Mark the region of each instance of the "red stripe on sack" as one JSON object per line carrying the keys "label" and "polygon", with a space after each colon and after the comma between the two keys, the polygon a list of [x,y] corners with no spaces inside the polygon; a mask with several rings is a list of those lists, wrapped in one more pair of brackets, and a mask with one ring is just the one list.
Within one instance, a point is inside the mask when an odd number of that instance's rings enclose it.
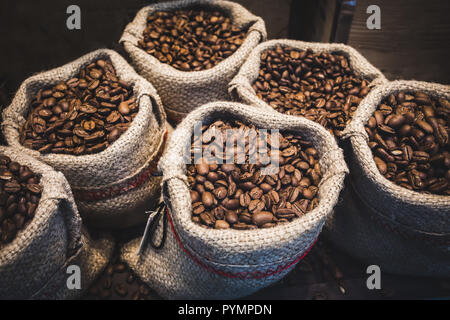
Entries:
{"label": "red stripe on sack", "polygon": [[190,251],[185,248],[180,239],[174,227],[170,213],[167,207],[166,207],[169,223],[173,234],[177,242],[183,251],[197,264],[206,270],[224,277],[233,278],[246,279],[251,278],[256,279],[260,279],[264,278],[280,273],[285,270],[290,268],[304,258],[310,251],[316,243],[317,239],[315,239],[313,243],[304,253],[300,255],[292,261],[284,265],[280,265],[274,270],[270,269],[266,271],[240,272],[235,273],[218,270],[212,267],[207,265],[196,258]]}
{"label": "red stripe on sack", "polygon": [[126,193],[139,187],[149,180],[153,173],[157,168],[158,163],[161,157],[167,140],[168,134],[167,128],[163,138],[163,142],[157,154],[155,159],[151,162],[147,168],[143,170],[137,175],[130,180],[121,184],[121,185],[109,187],[105,189],[95,190],[74,190],[73,193],[76,200],[87,201],[96,201],[103,200],[118,196],[122,194]]}

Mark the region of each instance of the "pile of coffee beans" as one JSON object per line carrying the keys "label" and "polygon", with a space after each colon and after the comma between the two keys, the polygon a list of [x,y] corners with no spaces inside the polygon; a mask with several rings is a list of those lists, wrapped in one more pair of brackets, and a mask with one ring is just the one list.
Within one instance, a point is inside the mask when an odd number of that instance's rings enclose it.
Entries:
{"label": "pile of coffee beans", "polygon": [[261,62],[259,74],[253,85],[257,96],[279,112],[291,115],[301,116],[318,123],[325,127],[337,137],[350,121],[360,102],[369,92],[368,81],[360,77],[352,70],[348,60],[344,55],[337,53],[315,52],[311,50],[301,50],[288,47],[277,46],[273,49],[265,50],[261,55]]}
{"label": "pile of coffee beans", "polygon": [[[267,160],[260,157],[256,163],[250,163],[249,158],[256,148],[247,135],[240,147],[234,147],[235,159],[240,161],[229,162],[230,154],[227,148],[215,152],[215,157],[224,159],[223,164],[219,164],[204,157],[196,162],[192,150],[191,163],[187,169],[188,180],[191,188],[191,196],[193,213],[192,220],[205,226],[220,229],[232,228],[241,230],[272,227],[279,223],[287,222],[303,215],[317,206],[318,202],[318,188],[321,178],[321,172],[318,160],[318,153],[311,143],[298,134],[287,133],[271,133],[267,133],[267,142],[269,146],[265,155],[272,159],[278,159],[279,165],[274,172],[264,172],[270,165]],[[237,120],[224,121],[218,120],[207,126],[203,126],[202,137],[194,138],[192,142],[192,148],[197,148],[195,139],[201,139],[203,150],[214,144],[211,132],[216,129],[224,135],[223,142],[227,138],[234,142],[241,139],[239,130],[253,129],[260,136],[260,131],[252,125],[248,126]],[[230,128],[234,130],[232,136],[226,133]],[[276,137],[279,144],[272,143]]]}
{"label": "pile of coffee beans", "polygon": [[411,190],[442,195],[450,195],[450,144],[449,140],[450,128],[450,102],[445,99],[436,99],[422,92],[399,92],[390,95],[382,102],[369,120],[365,128],[370,138],[369,145],[373,152],[375,162],[379,170],[386,178],[403,187]]}
{"label": "pile of coffee beans", "polygon": [[138,112],[138,108],[130,85],[118,79],[111,61],[99,59],[83,68],[78,76],[49,88],[39,90],[31,103],[31,108],[26,122],[20,132],[20,143],[26,147],[43,153],[57,153],[75,155],[81,155],[97,153],[105,149],[125,132]]}
{"label": "pile of coffee beans", "polygon": [[26,166],[23,166],[4,155],[0,155],[0,248],[14,239],[18,231],[24,228],[27,223],[33,218],[41,196],[42,189],[39,183],[41,179]]}
{"label": "pile of coffee beans", "polygon": [[125,263],[121,261],[118,254],[115,254],[103,273],[99,277],[89,289],[83,299],[88,300],[152,300],[160,298],[145,284],[141,281]]}
{"label": "pile of coffee beans", "polygon": [[213,67],[234,53],[244,41],[247,31],[233,26],[231,19],[218,11],[211,11],[193,8],[190,10],[158,11],[150,15],[148,18],[147,26],[143,33],[143,40],[139,41],[138,45],[148,53],[152,55],[162,62],[170,65],[179,70],[186,71],[197,71],[209,69]]}

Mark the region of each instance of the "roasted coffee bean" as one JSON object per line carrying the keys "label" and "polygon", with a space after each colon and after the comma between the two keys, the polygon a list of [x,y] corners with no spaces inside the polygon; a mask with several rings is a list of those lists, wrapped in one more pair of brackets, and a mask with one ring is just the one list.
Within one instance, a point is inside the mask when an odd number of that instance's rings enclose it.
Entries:
{"label": "roasted coffee bean", "polygon": [[130,85],[118,79],[113,66],[109,60],[100,59],[82,68],[77,77],[48,88],[40,89],[32,99],[30,109],[25,124],[20,130],[20,143],[25,146],[43,153],[58,153],[76,155],[81,155],[97,153],[104,150],[124,133],[138,112],[138,108]]}
{"label": "roasted coffee bean", "polygon": [[450,144],[448,139],[450,130],[449,118],[450,110],[448,100],[434,98],[422,92],[398,92],[385,98],[366,125],[366,129],[369,134],[369,146],[374,154],[374,160],[381,174],[393,182],[405,188],[416,191],[442,195],[450,195]]}
{"label": "roasted coffee bean", "polygon": [[86,295],[82,298],[87,300],[98,299],[108,299],[115,300],[119,299],[124,300],[139,300],[137,299],[145,300],[153,298],[151,295],[151,291],[146,284],[143,283],[139,278],[135,276],[131,269],[124,263],[120,260],[118,252],[113,255],[113,256],[111,261],[105,270],[91,286]]}
{"label": "roasted coffee bean", "polygon": [[[319,164],[319,154],[309,141],[297,134],[286,132],[267,137],[268,144],[276,138],[280,142],[266,152],[269,158],[277,156],[280,166],[271,174],[261,173],[270,167],[270,163],[257,162],[250,161],[250,154],[256,150],[249,136],[238,136],[246,130],[251,129],[258,135],[262,133],[254,126],[245,124],[237,120],[218,120],[209,125],[202,128],[203,135],[199,137],[193,137],[191,149],[192,153],[192,164],[187,166],[187,177],[191,190],[192,212],[192,221],[211,228],[244,230],[273,227],[281,222],[286,222],[303,215],[317,206],[318,202],[318,186],[322,176]],[[231,134],[231,139],[235,142],[239,141],[235,148],[237,153],[233,163],[214,164],[215,159],[201,158],[196,160],[194,156],[196,147],[195,142],[201,141],[203,150],[215,144],[213,137],[208,135],[214,130],[223,135]],[[217,158],[227,160],[225,149],[216,149],[215,154]],[[207,139],[203,138],[206,132]]]}
{"label": "roasted coffee bean", "polygon": [[265,211],[261,211],[252,215],[252,219],[254,224],[258,226],[260,226],[264,225],[273,221],[273,215],[271,212]]}
{"label": "roasted coffee bean", "polygon": [[[261,63],[259,75],[253,84],[253,88],[258,97],[267,103],[277,111],[291,115],[301,116],[314,121],[322,125],[332,133],[339,136],[341,132],[351,120],[354,113],[360,102],[369,92],[369,81],[360,77],[352,70],[347,57],[339,53],[314,52],[310,49],[304,50],[280,46],[268,50],[261,53]],[[380,120],[375,118],[369,121],[372,127]]]}
{"label": "roasted coffee bean", "polygon": [[216,220],[215,224],[215,228],[218,229],[226,229],[230,228],[230,225],[224,220]]}
{"label": "roasted coffee bean", "polygon": [[187,10],[158,11],[148,15],[146,28],[143,32],[143,39],[138,41],[138,45],[149,54],[157,58],[160,62],[168,64],[181,71],[199,71],[209,69],[233,54],[243,42],[246,36],[247,28],[241,29],[233,25],[231,19],[222,12],[195,8]]}
{"label": "roasted coffee bean", "polygon": [[23,166],[16,162],[12,162],[9,157],[2,155],[0,157],[0,249],[4,245],[10,242],[15,238],[17,233],[26,226],[29,221],[33,218],[41,196],[42,188],[39,183],[41,178],[36,175],[27,167]]}

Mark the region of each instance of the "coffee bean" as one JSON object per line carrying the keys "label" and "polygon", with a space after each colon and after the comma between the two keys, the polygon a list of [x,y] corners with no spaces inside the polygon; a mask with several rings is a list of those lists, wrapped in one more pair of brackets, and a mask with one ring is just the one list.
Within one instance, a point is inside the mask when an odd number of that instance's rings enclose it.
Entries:
{"label": "coffee bean", "polygon": [[97,299],[107,299],[118,300],[116,299],[126,300],[149,299],[151,292],[147,285],[142,282],[132,271],[127,265],[120,260],[118,253],[114,253],[111,261],[105,269],[105,270],[90,287],[87,293],[83,298],[88,300]]}
{"label": "coffee bean", "polygon": [[268,223],[272,222],[273,218],[273,216],[271,212],[264,211],[260,211],[252,215],[252,217],[253,223],[259,226],[261,226],[267,223]]}
{"label": "coffee bean", "polygon": [[216,220],[215,224],[215,228],[218,229],[226,229],[230,228],[230,225],[224,220]]}
{"label": "coffee bean", "polygon": [[43,153],[59,153],[77,155],[93,154],[104,150],[124,133],[136,115],[138,110],[131,86],[118,79],[113,66],[109,60],[101,60],[101,59],[82,68],[77,77],[48,88],[40,89],[32,99],[29,113],[24,126],[20,130],[20,143],[25,146]]}
{"label": "coffee bean", "polygon": [[202,222],[206,225],[211,226],[215,224],[215,218],[208,212],[204,212],[200,214],[200,218]]}
{"label": "coffee bean", "polygon": [[204,9],[193,8],[184,10],[162,11],[157,11],[149,15],[146,28],[143,32],[143,39],[138,42],[139,47],[162,62],[182,71],[199,71],[209,69],[233,54],[244,41],[248,27],[240,29],[233,25],[231,19],[223,12]]}
{"label": "coffee bean", "polygon": [[228,210],[226,213],[226,221],[231,224],[234,224],[238,222],[238,216],[236,212],[232,210]]}
{"label": "coffee bean", "polygon": [[42,190],[41,186],[39,185],[40,177],[34,174],[28,167],[20,165],[19,163],[11,161],[9,157],[2,155],[0,157],[0,249],[4,245],[12,241],[20,230],[24,228],[33,217],[40,199]]}
{"label": "coffee bean", "polygon": [[127,287],[126,285],[122,283],[119,283],[114,286],[114,290],[119,296],[123,297],[127,296],[128,292]]}
{"label": "coffee bean", "polygon": [[214,201],[214,196],[209,192],[204,192],[202,195],[202,201],[205,207],[209,208],[213,205]]}
{"label": "coffee bean", "polygon": [[449,141],[448,137],[450,128],[448,115],[450,111],[447,100],[434,98],[422,92],[398,92],[385,98],[374,113],[373,118],[377,119],[375,124],[370,119],[366,126],[366,130],[369,134],[369,146],[374,154],[374,160],[381,174],[398,185],[411,190],[442,195],[450,195],[450,182],[448,173],[450,166]]}
{"label": "coffee bean", "polygon": [[[302,50],[288,47],[278,46],[272,49],[268,49],[261,54],[261,62],[259,75],[252,85],[258,97],[267,103],[277,111],[291,115],[301,116],[314,121],[324,126],[332,133],[339,136],[341,132],[350,121],[359,103],[369,92],[369,81],[358,76],[351,68],[347,57],[339,53],[314,52],[310,49]],[[381,119],[370,120],[372,126]]]}
{"label": "coffee bean", "polygon": [[196,165],[196,167],[197,173],[204,176],[205,174],[206,176],[209,172],[209,167],[207,163],[205,162],[203,162]]}
{"label": "coffee bean", "polygon": [[[193,144],[195,139],[202,141],[202,150],[215,144],[214,140],[210,134],[213,130],[226,134],[226,130],[230,130],[232,141],[244,142],[237,146],[237,157],[244,161],[237,163],[210,164],[212,160],[200,159],[194,164],[187,166],[187,176],[191,191],[192,211],[193,215],[192,220],[205,226],[220,229],[228,229],[247,230],[257,228],[266,228],[274,226],[281,222],[287,222],[308,212],[316,207],[318,203],[317,192],[321,177],[318,152],[309,141],[303,139],[300,135],[287,132],[279,134],[279,146],[268,151],[267,157],[279,156],[281,166],[278,172],[270,175],[265,175],[261,172],[268,165],[261,162],[251,163],[249,154],[256,150],[248,138],[240,138],[236,133],[251,129],[259,135],[260,131],[254,125],[247,125],[237,120],[218,120],[209,125],[202,128],[203,135],[207,133],[207,138],[201,137],[194,137]],[[216,151],[215,156],[222,159],[226,159],[226,150]],[[269,142],[276,137],[268,137]]]}

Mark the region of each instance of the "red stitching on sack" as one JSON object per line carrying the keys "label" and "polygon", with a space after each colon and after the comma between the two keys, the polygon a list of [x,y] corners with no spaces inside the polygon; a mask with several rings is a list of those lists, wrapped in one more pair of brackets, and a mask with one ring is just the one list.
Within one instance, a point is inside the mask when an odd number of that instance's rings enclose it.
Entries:
{"label": "red stitching on sack", "polygon": [[193,261],[206,270],[224,277],[233,278],[246,279],[251,278],[256,279],[260,279],[268,277],[279,273],[291,267],[296,264],[306,256],[310,251],[315,244],[317,240],[316,238],[313,243],[304,253],[300,255],[292,261],[284,265],[278,266],[275,270],[271,269],[266,271],[242,272],[233,273],[231,272],[227,272],[215,269],[212,267],[205,264],[199,260],[189,251],[184,247],[178,235],[175,230],[170,213],[167,207],[166,207],[169,223],[173,234],[177,242],[181,248]]}
{"label": "red stitching on sack", "polygon": [[152,174],[157,168],[158,163],[162,155],[166,142],[168,135],[168,130],[166,130],[163,137],[163,141],[156,157],[149,165],[148,167],[141,172],[131,180],[125,183],[124,185],[114,186],[101,190],[74,190],[73,192],[76,200],[87,201],[96,201],[108,199],[125,193],[135,189],[139,187],[147,181],[152,175]]}

